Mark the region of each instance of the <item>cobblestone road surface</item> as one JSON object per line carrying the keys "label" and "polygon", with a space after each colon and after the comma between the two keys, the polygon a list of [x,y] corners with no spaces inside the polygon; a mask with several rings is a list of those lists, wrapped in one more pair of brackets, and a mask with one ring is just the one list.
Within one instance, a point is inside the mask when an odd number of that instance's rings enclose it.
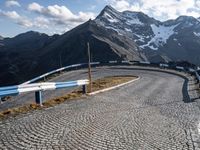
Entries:
{"label": "cobblestone road surface", "polygon": [[141,79],[125,86],[108,92],[98,94],[94,96],[86,97],[74,101],[70,101],[52,108],[37,111],[0,122],[0,149],[16,150],[19,149],[80,149],[113,149],[130,150],[134,149],[139,150],[155,150],[159,149],[164,150],[172,150],[183,149],[188,150],[198,149],[200,142],[199,138],[200,126],[200,112],[197,100],[192,102],[188,102],[188,98],[186,92],[187,88],[183,78],[173,75],[165,73],[140,70],[134,70],[130,68],[126,69],[120,69],[104,70],[102,74],[130,74],[139,75]]}

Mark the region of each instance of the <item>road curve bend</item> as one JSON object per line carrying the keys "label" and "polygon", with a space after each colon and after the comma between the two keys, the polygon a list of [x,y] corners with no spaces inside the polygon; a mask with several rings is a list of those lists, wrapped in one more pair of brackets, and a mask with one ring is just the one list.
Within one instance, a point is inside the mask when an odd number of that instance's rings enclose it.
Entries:
{"label": "road curve bend", "polygon": [[[186,102],[187,96],[187,88],[185,83],[185,79],[175,75],[167,73],[154,71],[150,71],[128,67],[100,68],[94,69],[93,75],[96,79],[101,76],[112,75],[139,75],[141,79],[119,88],[103,93],[91,96],[87,96],[75,101],[70,101],[54,107],[19,116],[0,122],[0,149],[11,149],[15,150],[20,149],[100,149],[115,149],[128,150],[132,149],[149,150],[165,149],[169,150],[186,149],[197,149],[200,143],[199,138],[198,128],[200,121],[200,111],[197,102]],[[83,76],[86,75],[84,70],[76,73]],[[64,74],[61,78],[65,80]],[[56,79],[62,79],[59,77]]]}

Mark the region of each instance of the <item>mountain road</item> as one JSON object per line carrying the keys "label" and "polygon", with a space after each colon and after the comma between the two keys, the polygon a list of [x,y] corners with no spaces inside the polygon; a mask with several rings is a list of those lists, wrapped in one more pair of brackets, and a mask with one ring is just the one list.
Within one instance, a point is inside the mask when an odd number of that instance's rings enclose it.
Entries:
{"label": "mountain road", "polygon": [[[188,82],[190,85],[190,80],[173,74],[142,68],[144,67],[131,67],[121,66],[119,67],[103,67],[93,68],[92,75],[94,79],[100,78],[105,76],[118,75],[136,75],[141,78],[134,82],[113,90],[91,96],[85,96],[77,100],[69,101],[51,108],[40,110],[10,118],[6,120],[0,121],[0,149],[8,149],[10,150],[25,149],[29,150],[34,149],[97,149],[101,150],[106,149],[114,149],[129,150],[133,149],[140,150],[169,150],[183,149],[187,150],[198,149],[200,146],[200,107],[196,101],[191,101],[188,92]],[[65,73],[51,80],[52,81],[61,81],[83,79],[87,77],[87,70],[83,69]],[[29,98],[35,100],[32,94],[26,94],[25,95],[16,97],[8,103],[2,104],[0,108],[19,105],[13,102],[20,98],[19,103],[25,102]],[[44,99],[49,99],[53,97],[61,95],[74,89],[67,89],[58,91],[49,91],[44,93]]]}

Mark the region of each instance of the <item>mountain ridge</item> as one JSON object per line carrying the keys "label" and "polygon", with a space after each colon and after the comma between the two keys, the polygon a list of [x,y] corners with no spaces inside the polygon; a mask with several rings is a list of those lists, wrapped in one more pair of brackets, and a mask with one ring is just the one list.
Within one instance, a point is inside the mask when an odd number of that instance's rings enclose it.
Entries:
{"label": "mountain ridge", "polygon": [[3,86],[7,85],[18,84],[52,70],[68,65],[78,63],[83,63],[87,62],[87,42],[90,42],[92,61],[124,60],[148,61],[155,62],[184,61],[188,61],[197,65],[200,65],[200,52],[198,48],[200,45],[200,27],[199,20],[193,17],[181,16],[175,19],[162,22],[155,19],[141,12],[133,12],[129,11],[119,12],[110,6],[106,6],[94,20],[90,20],[84,23],[61,35],[49,35],[33,31],[20,34],[12,38],[4,38],[0,39],[0,68],[2,72],[0,75],[0,85]]}

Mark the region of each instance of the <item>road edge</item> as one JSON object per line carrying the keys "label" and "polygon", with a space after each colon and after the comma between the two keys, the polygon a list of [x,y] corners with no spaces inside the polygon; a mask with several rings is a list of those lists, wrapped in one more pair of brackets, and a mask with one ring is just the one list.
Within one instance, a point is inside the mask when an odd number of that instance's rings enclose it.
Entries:
{"label": "road edge", "polygon": [[108,91],[118,88],[131,83],[136,81],[140,79],[139,75],[138,78],[134,79],[124,83],[114,86],[100,90],[94,92],[88,93],[86,94],[90,96],[92,95],[96,95],[96,94]]}

